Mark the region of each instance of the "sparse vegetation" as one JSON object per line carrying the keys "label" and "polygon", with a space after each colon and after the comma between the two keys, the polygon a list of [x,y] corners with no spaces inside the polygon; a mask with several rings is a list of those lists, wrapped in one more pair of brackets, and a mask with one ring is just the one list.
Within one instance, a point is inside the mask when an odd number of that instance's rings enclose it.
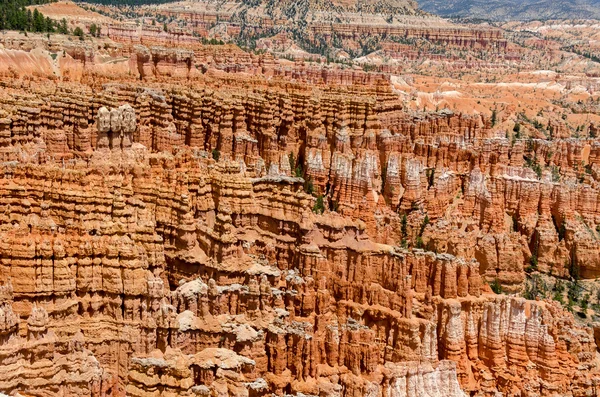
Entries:
{"label": "sparse vegetation", "polygon": [[559,167],[553,165],[550,169],[551,169],[552,179],[553,182],[559,182],[560,180],[560,171]]}
{"label": "sparse vegetation", "polygon": [[174,0],[77,0],[79,1],[83,1],[92,3],[97,4],[105,5],[122,6],[137,6],[155,4],[163,4],[176,1]]}
{"label": "sparse vegetation", "polygon": [[309,177],[305,179],[304,188],[304,190],[307,194],[312,195],[314,192],[314,186],[311,178]]}
{"label": "sparse vegetation", "polygon": [[563,295],[565,288],[563,283],[561,280],[557,280],[554,286],[553,291],[554,289],[553,300],[554,300],[558,302],[562,305],[564,305],[564,299]]}
{"label": "sparse vegetation", "polygon": [[500,283],[498,279],[499,278],[496,278],[489,284],[493,292],[497,294],[501,294],[503,291],[502,285]]}
{"label": "sparse vegetation", "polygon": [[79,37],[80,40],[83,40],[84,38],[84,34],[83,30],[79,27],[76,27],[73,32],[74,35]]}
{"label": "sparse vegetation", "polygon": [[101,29],[94,23],[92,23],[89,28],[89,32],[91,36],[98,37],[100,36]]}
{"label": "sparse vegetation", "polygon": [[416,241],[416,248],[422,249],[423,247],[424,249],[424,243],[421,236],[417,236]]}
{"label": "sparse vegetation", "polygon": [[403,213],[401,220],[401,247],[406,248],[408,244],[407,241],[407,215]]}
{"label": "sparse vegetation", "polygon": [[524,270],[529,273],[538,270],[538,259],[536,254],[535,253],[530,257],[529,266]]}
{"label": "sparse vegetation", "polygon": [[544,298],[547,292],[547,286],[539,274],[535,274],[528,279],[525,286],[525,290],[523,295],[526,299],[533,300],[540,298]]}
{"label": "sparse vegetation", "polygon": [[293,176],[300,178],[304,177],[303,176],[303,169],[301,165],[299,163],[296,167],[296,160],[293,153],[290,153],[288,156],[290,169],[291,169]]}
{"label": "sparse vegetation", "polygon": [[516,139],[520,139],[521,135],[521,124],[518,122],[516,122],[513,128],[514,136]]}
{"label": "sparse vegetation", "polygon": [[316,214],[321,214],[323,213],[325,208],[324,206],[324,202],[323,195],[318,195],[315,204],[313,207],[313,212]]}
{"label": "sparse vegetation", "polygon": [[430,222],[428,215],[425,215],[425,217],[422,222],[420,227],[419,236],[422,236],[426,227]]}
{"label": "sparse vegetation", "polygon": [[536,157],[534,156],[533,158],[529,157],[526,158],[526,165],[529,167],[534,171],[538,178],[542,178],[542,169]]}
{"label": "sparse vegetation", "polygon": [[295,168],[296,162],[295,157],[293,153],[290,153],[288,156],[289,166],[291,171],[295,170]]}

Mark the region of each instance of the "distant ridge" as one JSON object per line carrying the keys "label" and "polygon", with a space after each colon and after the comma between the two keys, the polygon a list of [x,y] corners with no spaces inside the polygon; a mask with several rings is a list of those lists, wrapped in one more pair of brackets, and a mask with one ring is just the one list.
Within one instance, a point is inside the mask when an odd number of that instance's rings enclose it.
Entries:
{"label": "distant ridge", "polygon": [[517,20],[579,19],[600,19],[600,0],[478,0],[419,0],[419,6],[425,11],[437,14],[446,17],[466,17],[496,21]]}

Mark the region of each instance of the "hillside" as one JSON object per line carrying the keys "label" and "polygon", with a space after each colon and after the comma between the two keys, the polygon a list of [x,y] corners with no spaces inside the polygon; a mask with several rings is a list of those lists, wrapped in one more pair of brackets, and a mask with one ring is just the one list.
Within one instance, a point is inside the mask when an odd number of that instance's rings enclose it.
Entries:
{"label": "hillside", "polygon": [[486,1],[482,0],[420,0],[419,5],[423,10],[446,17],[454,16],[501,21],[515,20],[554,19],[600,19],[600,2],[596,0],[527,0],[521,1],[509,0]]}

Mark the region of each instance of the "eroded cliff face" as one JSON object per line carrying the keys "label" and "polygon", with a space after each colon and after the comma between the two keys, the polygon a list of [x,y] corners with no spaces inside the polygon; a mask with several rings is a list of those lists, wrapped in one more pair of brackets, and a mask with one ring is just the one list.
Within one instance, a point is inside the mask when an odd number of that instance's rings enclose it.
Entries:
{"label": "eroded cliff face", "polygon": [[508,139],[494,132],[492,119],[447,111],[426,113],[407,111],[383,74],[302,65],[290,70],[265,58],[227,58],[221,53],[130,46],[121,50],[127,66],[114,76],[85,51],[65,54],[61,62],[82,66],[80,74],[58,80],[45,71],[36,76],[3,80],[0,100],[0,390],[10,393],[86,396],[204,395],[209,396],[315,395],[324,396],[492,396],[499,392],[510,396],[595,396],[599,373],[593,331],[581,325],[557,303],[493,294],[487,283],[495,279],[507,292],[522,292],[526,268],[534,255],[539,272],[566,277],[575,265],[583,278],[597,278],[600,267],[596,227],[600,220],[597,177],[600,164],[600,147],[594,138]]}
{"label": "eroded cliff face", "polygon": [[[446,254],[401,249],[371,241],[362,223],[337,216],[316,216],[309,210],[310,197],[301,190],[301,179],[282,176],[250,177],[236,162],[223,160],[217,163],[184,149],[176,154],[150,154],[135,142],[129,150],[98,149],[86,164],[79,161],[69,167],[56,164],[5,164],[1,186],[3,201],[1,268],[3,280],[3,365],[0,379],[14,379],[1,384],[6,391],[53,391],[67,395],[145,395],[154,391],[182,395],[252,395],[283,394],[404,396],[428,390],[431,395],[463,396],[463,390],[489,395],[498,390],[509,394],[524,387],[543,395],[593,392],[596,346],[590,329],[581,328],[558,305],[494,295],[482,283],[477,264]],[[26,368],[32,375],[11,375],[12,368]],[[41,376],[48,381],[37,383],[32,380]]]}

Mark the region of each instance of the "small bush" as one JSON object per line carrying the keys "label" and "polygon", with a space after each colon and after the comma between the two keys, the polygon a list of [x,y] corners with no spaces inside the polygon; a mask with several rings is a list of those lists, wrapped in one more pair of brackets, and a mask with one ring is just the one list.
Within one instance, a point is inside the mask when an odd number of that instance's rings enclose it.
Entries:
{"label": "small bush", "polygon": [[562,294],[564,292],[565,288],[563,283],[561,280],[557,280],[557,281],[554,286],[554,291],[555,291]]}
{"label": "small bush", "polygon": [[304,190],[307,194],[312,195],[314,192],[314,186],[311,178],[310,177],[306,179],[304,185]]}
{"label": "small bush", "polygon": [[321,195],[319,195],[316,200],[316,202],[313,208],[313,212],[317,214],[322,214],[324,211],[324,203],[323,196]]}
{"label": "small bush", "polygon": [[329,207],[330,211],[337,212],[339,212],[339,204],[338,202],[334,200],[330,200],[330,205]]}
{"label": "small bush", "polygon": [[569,284],[569,288],[567,294],[570,302],[572,301],[577,303],[578,299],[579,293],[579,288],[577,283],[572,282]]}
{"label": "small bush", "polygon": [[84,34],[83,30],[79,27],[76,27],[73,32],[74,35],[77,36],[82,40],[84,39]]}
{"label": "small bush", "polygon": [[564,305],[565,304],[563,294],[557,291],[558,292],[555,292],[553,296],[553,300],[557,301],[558,302],[562,305]]}
{"label": "small bush", "polygon": [[90,25],[89,30],[90,35],[96,37],[96,36],[98,32],[98,28],[96,24],[94,23]]}
{"label": "small bush", "polygon": [[497,278],[496,278],[489,284],[493,292],[497,294],[501,294],[503,290],[502,287],[502,286]]}
{"label": "small bush", "polygon": [[536,254],[533,254],[531,257],[529,262],[531,267],[535,270],[537,270],[538,266],[538,259]]}
{"label": "small bush", "polygon": [[417,236],[416,241],[416,248],[422,249],[424,247],[424,243],[421,236]]}
{"label": "small bush", "polygon": [[426,227],[430,222],[430,221],[427,214],[421,223],[420,229],[419,236],[422,236]]}
{"label": "small bush", "polygon": [[551,167],[552,177],[552,181],[555,182],[559,182],[560,180],[560,171],[559,167],[555,166],[553,166]]}
{"label": "small bush", "polygon": [[581,310],[585,313],[587,311],[589,303],[590,297],[590,296],[591,295],[587,294],[583,296],[580,302],[580,306]]}
{"label": "small bush", "polygon": [[526,283],[525,290],[523,295],[526,299],[530,300],[534,300],[538,297],[544,297],[547,290],[546,285],[539,275],[535,275]]}
{"label": "small bush", "polygon": [[212,150],[212,158],[216,161],[218,162],[220,157],[220,153],[218,149],[216,149],[216,148]]}

